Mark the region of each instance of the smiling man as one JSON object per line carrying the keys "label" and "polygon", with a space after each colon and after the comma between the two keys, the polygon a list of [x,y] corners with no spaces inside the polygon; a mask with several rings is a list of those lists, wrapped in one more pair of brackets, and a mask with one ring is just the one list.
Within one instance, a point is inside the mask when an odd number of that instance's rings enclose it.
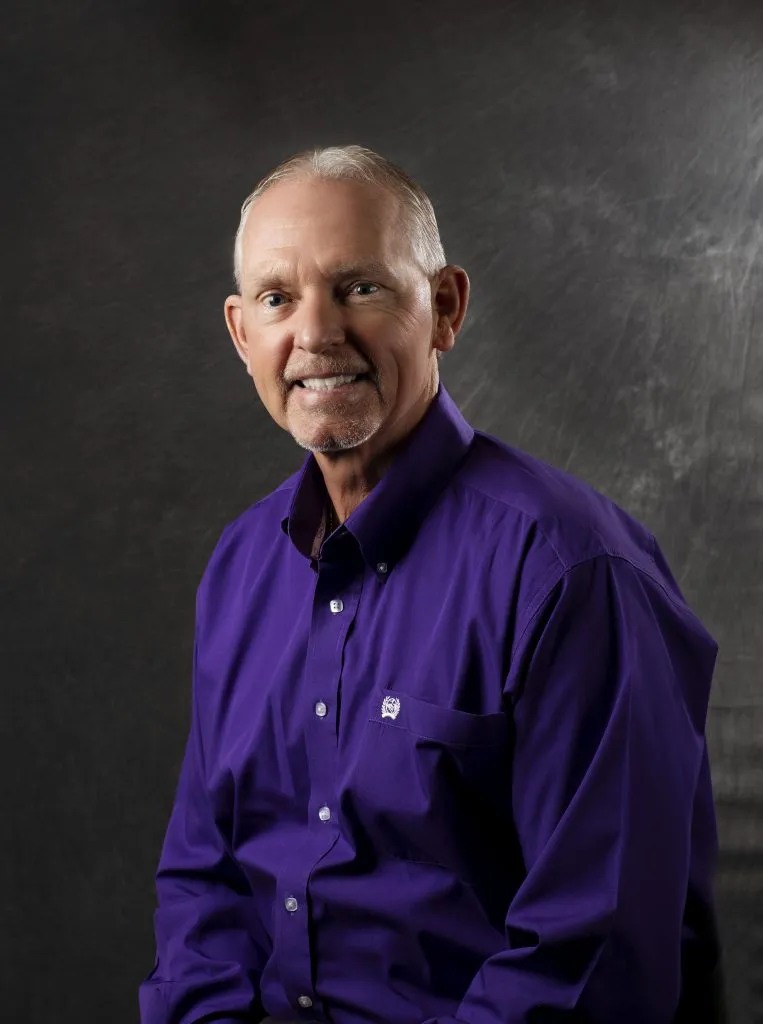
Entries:
{"label": "smiling man", "polygon": [[411,240],[410,212],[393,192],[358,180],[295,179],[265,190],[257,200],[253,216],[247,207],[238,245],[241,294],[229,296],[225,308],[227,325],[261,399],[273,418],[303,447],[315,452],[333,509],[342,523],[380,480],[402,442],[418,424],[438,390],[436,353],[451,349],[465,312],[470,284],[462,268],[446,265],[434,229],[419,244],[420,256]]}
{"label": "smiling man", "polygon": [[464,270],[445,261],[431,202],[404,172],[368,149],[350,145],[297,154],[263,179],[244,204],[233,256],[237,290],[225,302],[225,320],[238,353],[272,419],[309,452],[300,470],[224,528],[197,591],[191,722],[181,773],[157,872],[156,963],[139,990],[143,1024],[277,1020],[347,1024],[513,1024],[562,1020],[625,1024],[708,1020],[718,959],[712,893],[717,838],[704,728],[717,645],[687,605],[653,536],[627,513],[586,484],[469,425],[439,380],[439,357],[452,348],[466,312],[470,285]]}

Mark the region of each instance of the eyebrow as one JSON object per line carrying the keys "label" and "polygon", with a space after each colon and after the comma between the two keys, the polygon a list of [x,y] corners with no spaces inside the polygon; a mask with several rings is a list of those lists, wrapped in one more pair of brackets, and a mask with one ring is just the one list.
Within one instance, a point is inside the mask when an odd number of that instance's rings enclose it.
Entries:
{"label": "eyebrow", "polygon": [[[387,278],[391,275],[388,266],[382,262],[374,260],[366,261],[349,261],[335,264],[327,275],[329,279],[334,281],[349,277],[378,277]],[[245,278],[248,288],[270,288],[283,286],[289,279],[291,271],[286,265],[272,265],[268,267],[254,271]]]}

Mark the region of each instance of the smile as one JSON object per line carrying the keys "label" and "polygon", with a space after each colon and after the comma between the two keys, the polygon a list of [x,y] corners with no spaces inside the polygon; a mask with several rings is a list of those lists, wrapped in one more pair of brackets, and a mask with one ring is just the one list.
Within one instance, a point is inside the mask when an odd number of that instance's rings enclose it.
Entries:
{"label": "smile", "polygon": [[368,382],[368,374],[352,375],[347,375],[325,378],[308,378],[294,382],[295,386],[306,392],[313,394],[331,394],[348,392],[354,389],[359,385]]}

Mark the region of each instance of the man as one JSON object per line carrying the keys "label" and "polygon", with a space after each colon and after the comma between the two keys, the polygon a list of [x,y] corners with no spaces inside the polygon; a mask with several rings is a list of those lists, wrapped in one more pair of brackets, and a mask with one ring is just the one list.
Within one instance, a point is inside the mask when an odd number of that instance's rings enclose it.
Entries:
{"label": "man", "polygon": [[704,725],[717,645],[688,607],[652,535],[617,506],[581,482],[469,426],[438,379],[438,357],[452,348],[468,307],[469,281],[463,269],[445,263],[430,200],[404,173],[368,149],[345,147],[299,154],[265,178],[243,206],[235,253],[237,291],[224,303],[227,326],[259,396],[276,423],[309,452],[300,471],[224,528],[197,591],[191,728],[157,874],[156,964],[139,991],[143,1024],[277,1020],[350,1024],[513,1024],[548,1021],[651,1022],[706,1019],[705,991],[718,957],[711,906],[716,834]]}

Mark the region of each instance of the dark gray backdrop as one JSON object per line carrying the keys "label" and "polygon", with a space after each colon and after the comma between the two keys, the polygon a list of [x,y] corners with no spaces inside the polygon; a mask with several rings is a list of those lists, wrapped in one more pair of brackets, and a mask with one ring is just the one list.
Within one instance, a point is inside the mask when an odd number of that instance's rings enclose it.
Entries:
{"label": "dark gray backdrop", "polygon": [[358,142],[378,149],[417,176],[433,197],[449,259],[468,268],[474,289],[466,327],[441,366],[444,381],[472,423],[591,481],[654,529],[688,598],[721,645],[709,726],[723,852],[718,888],[731,1024],[763,1020],[763,697],[761,690],[763,591],[763,358],[762,345],[763,10],[758,0],[719,3],[442,0],[382,4],[185,2],[21,4],[3,4],[3,333],[0,357],[2,755],[0,1017],[3,1021],[126,1024],[137,1021],[136,985],[153,964],[153,878],[187,729],[195,586],[223,526],[295,470],[304,454],[265,414],[225,332],[222,315],[239,204],[258,178],[282,157],[308,144]]}

